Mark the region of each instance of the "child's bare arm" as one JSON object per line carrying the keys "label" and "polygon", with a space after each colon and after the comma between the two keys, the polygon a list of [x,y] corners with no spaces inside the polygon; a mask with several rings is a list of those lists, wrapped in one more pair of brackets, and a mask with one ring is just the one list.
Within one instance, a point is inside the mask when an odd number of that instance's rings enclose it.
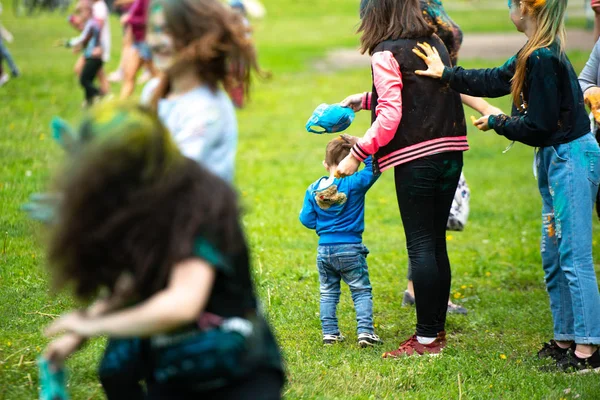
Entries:
{"label": "child's bare arm", "polygon": [[[132,277],[127,274],[123,274],[118,280],[112,295],[108,296],[93,303],[84,313],[89,317],[98,317],[104,314],[123,307],[133,296],[134,291]],[[55,366],[61,366],[68,357],[79,349],[86,342],[86,337],[73,333],[67,333],[49,343],[44,352],[44,357],[50,361]]]}
{"label": "child's bare arm", "polygon": [[169,284],[167,288],[157,293],[141,304],[94,318],[80,314],[70,314],[57,321],[47,329],[46,334],[51,335],[64,331],[75,333],[85,337],[104,335],[115,337],[144,337],[168,331],[196,320],[204,309],[209,298],[216,274],[215,269],[209,264],[199,258],[190,258],[177,264],[171,273]]}

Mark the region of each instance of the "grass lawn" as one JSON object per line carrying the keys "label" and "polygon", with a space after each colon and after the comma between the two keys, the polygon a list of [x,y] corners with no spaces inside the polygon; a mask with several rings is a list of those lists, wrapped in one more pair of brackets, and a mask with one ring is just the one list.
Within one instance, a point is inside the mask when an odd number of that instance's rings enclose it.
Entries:
{"label": "grass lawn", "polygon": [[[310,68],[311,62],[333,47],[356,47],[357,0],[268,0],[268,18],[255,27],[263,67],[273,72],[273,79],[256,84],[250,106],[239,113],[240,143],[237,165],[237,185],[246,210],[244,221],[252,245],[256,284],[285,356],[288,374],[287,399],[377,399],[384,398],[437,399],[459,398],[468,399],[600,399],[600,380],[597,375],[582,376],[538,372],[540,364],[531,357],[541,343],[551,337],[552,325],[539,254],[540,202],[532,172],[533,149],[518,144],[507,154],[501,154],[508,142],[493,133],[469,131],[472,150],[466,153],[465,172],[472,191],[471,216],[465,233],[448,233],[450,257],[453,267],[452,299],[470,309],[469,315],[448,317],[449,347],[442,357],[390,361],[379,358],[384,349],[389,351],[414,331],[415,310],[401,307],[407,264],[404,236],[395,199],[392,173],[385,173],[368,195],[365,240],[370,250],[369,263],[373,286],[376,330],[386,343],[383,348],[360,350],[355,343],[355,320],[349,293],[344,287],[339,311],[340,325],[348,340],[344,345],[322,348],[318,315],[318,276],[315,265],[317,235],[303,228],[297,219],[306,187],[323,173],[321,162],[329,136],[308,135],[302,128],[317,103],[338,101],[347,95],[370,88],[370,70],[317,73]],[[36,397],[37,374],[34,360],[47,342],[40,332],[52,317],[76,305],[67,294],[50,295],[39,226],[27,220],[18,209],[31,193],[43,191],[63,156],[48,136],[49,119],[56,114],[75,122],[80,117],[82,94],[71,72],[75,58],[66,50],[51,47],[55,39],[74,34],[62,16],[15,20],[6,8],[1,20],[17,38],[11,49],[24,74],[0,90],[0,399],[31,399]],[[94,340],[70,360],[70,389],[73,399],[103,399],[94,371],[104,341]],[[467,34],[485,30],[511,31],[506,11],[491,11],[495,24],[485,25],[471,11],[454,15]],[[369,126],[369,116],[363,112],[348,132],[360,136]],[[464,61],[466,67],[489,67],[505,60]],[[568,54],[579,72],[588,55],[580,52]],[[117,19],[112,21],[115,41],[111,69],[117,64]],[[508,111],[510,101],[505,98],[492,102]],[[594,225],[596,238],[600,234],[599,223]],[[594,243],[598,261],[600,246]]]}

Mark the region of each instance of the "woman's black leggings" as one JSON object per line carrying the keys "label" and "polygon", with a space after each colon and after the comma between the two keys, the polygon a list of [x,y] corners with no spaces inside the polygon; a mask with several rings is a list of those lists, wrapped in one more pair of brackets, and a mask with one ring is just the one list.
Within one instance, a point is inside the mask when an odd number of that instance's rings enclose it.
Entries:
{"label": "woman's black leggings", "polygon": [[446,226],[451,206],[463,166],[463,152],[446,152],[415,160],[395,167],[396,194],[404,227],[415,293],[417,320],[416,332],[418,336],[429,337],[436,337],[438,333],[444,330],[446,318],[447,304],[450,292],[451,273],[446,244]]}
{"label": "woman's black leggings", "polygon": [[98,73],[102,67],[103,63],[102,59],[96,58],[87,58],[80,76],[80,85],[84,88],[86,100],[89,106],[94,98],[101,94],[100,90],[94,85],[94,81]]}

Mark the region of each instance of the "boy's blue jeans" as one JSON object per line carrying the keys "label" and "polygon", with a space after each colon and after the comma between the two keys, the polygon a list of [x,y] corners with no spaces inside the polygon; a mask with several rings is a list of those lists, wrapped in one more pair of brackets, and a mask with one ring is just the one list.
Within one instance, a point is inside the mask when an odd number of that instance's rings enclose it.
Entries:
{"label": "boy's blue jeans", "polygon": [[317,265],[320,277],[320,317],[324,336],[330,334],[334,335],[340,333],[336,313],[336,309],[341,295],[340,284],[341,279],[348,284],[355,307],[358,333],[374,333],[373,322],[373,312],[372,289],[369,278],[366,257],[369,251],[363,244],[341,244],[337,245],[318,245]]}
{"label": "boy's blue jeans", "polygon": [[543,202],[542,211],[543,220],[541,250],[543,266],[554,324],[554,339],[561,341],[574,341],[579,344],[600,344],[600,297],[592,256],[592,221],[593,209],[600,180],[600,149],[594,137],[589,134],[569,143],[541,148],[537,154],[538,183]]}
{"label": "boy's blue jeans", "polygon": [[1,37],[0,38],[0,61],[1,63],[4,58],[8,64],[10,70],[13,75],[18,75],[19,73],[18,69],[10,53],[6,47],[5,46]]}

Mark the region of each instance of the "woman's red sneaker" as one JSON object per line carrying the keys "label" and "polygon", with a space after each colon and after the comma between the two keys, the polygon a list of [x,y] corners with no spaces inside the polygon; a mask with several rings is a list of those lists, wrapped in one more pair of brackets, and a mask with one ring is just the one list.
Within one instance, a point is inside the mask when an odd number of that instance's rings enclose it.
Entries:
{"label": "woman's red sneaker", "polygon": [[431,343],[426,345],[419,343],[416,335],[411,336],[409,339],[401,343],[398,349],[384,353],[382,358],[397,358],[405,356],[420,355],[428,354],[431,355],[438,355],[446,345],[446,334],[444,330],[437,335],[435,340]]}

